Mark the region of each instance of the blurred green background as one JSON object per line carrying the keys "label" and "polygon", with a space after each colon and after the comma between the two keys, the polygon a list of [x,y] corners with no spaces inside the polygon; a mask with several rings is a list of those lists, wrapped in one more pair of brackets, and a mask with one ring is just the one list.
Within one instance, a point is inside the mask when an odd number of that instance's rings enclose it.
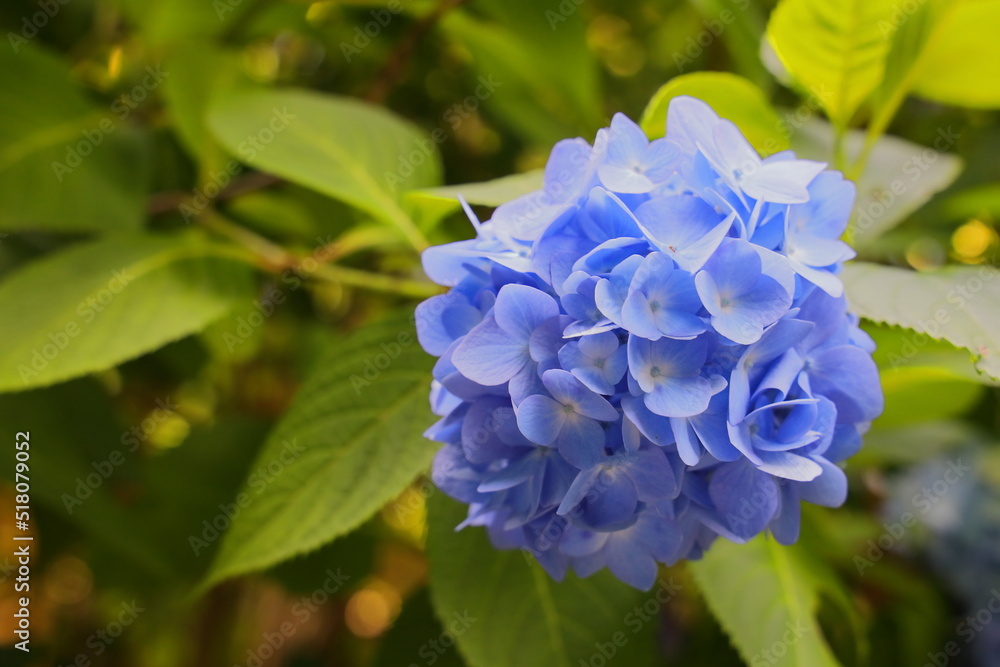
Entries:
{"label": "blurred green background", "polygon": [[[693,72],[733,72],[759,88],[778,116],[761,134],[807,146],[826,114],[841,128],[882,124],[895,137],[871,153],[859,214],[888,199],[893,179],[915,177],[891,214],[854,228],[861,260],[928,271],[954,263],[978,270],[994,264],[1000,211],[1000,68],[993,53],[1000,19],[992,1],[954,61],[936,57],[917,96],[885,102],[892,68],[869,77],[862,38],[852,46],[860,56],[842,81],[790,76],[763,38],[774,4],[765,0],[397,0],[368,2],[272,0],[5,0],[0,13],[0,334],[0,434],[9,453],[0,484],[0,657],[5,665],[191,666],[260,665],[401,667],[464,664],[429,600],[425,507],[434,490],[420,477],[435,449],[418,435],[431,421],[423,397],[372,431],[383,447],[406,440],[398,465],[360,492],[320,494],[299,529],[278,511],[295,487],[324,489],[323,480],[280,480],[283,448],[336,439],[337,425],[296,438],[295,424],[321,411],[361,409],[355,385],[311,379],[309,398],[289,411],[303,378],[345,362],[378,358],[347,335],[384,316],[405,318],[419,299],[439,291],[421,274],[418,249],[473,234],[456,203],[433,186],[489,180],[542,167],[552,144],[565,137],[592,137],[619,110],[637,120],[662,84]],[[967,650],[960,624],[1000,586],[1000,476],[996,381],[976,371],[968,351],[898,328],[865,323],[878,342],[888,408],[849,467],[852,489],[847,508],[807,511],[800,555],[816,585],[805,602],[841,665],[924,665],[940,654],[951,664],[1000,664],[1000,623],[985,625]],[[682,591],[657,613],[654,665],[743,664],[812,664],[809,657],[732,648],[685,565],[668,572]],[[31,431],[32,653],[14,649],[13,482],[14,433]],[[878,4],[891,23],[897,9],[914,35],[936,24],[914,2]],[[538,179],[530,175],[471,198],[480,214]],[[241,492],[273,517],[245,519],[231,543],[225,533],[242,506]],[[973,470],[939,495],[934,484],[959,457]],[[840,116],[817,101],[826,85],[854,99]],[[430,368],[412,341],[398,341],[407,368]],[[995,284],[978,294],[980,312],[1000,313]],[[749,107],[725,92],[711,101],[748,115]],[[374,463],[334,450],[349,472]],[[919,521],[896,537],[894,524],[909,510]],[[988,357],[998,331],[977,350]],[[870,20],[886,41],[895,31]],[[958,655],[940,653],[954,639]]]}

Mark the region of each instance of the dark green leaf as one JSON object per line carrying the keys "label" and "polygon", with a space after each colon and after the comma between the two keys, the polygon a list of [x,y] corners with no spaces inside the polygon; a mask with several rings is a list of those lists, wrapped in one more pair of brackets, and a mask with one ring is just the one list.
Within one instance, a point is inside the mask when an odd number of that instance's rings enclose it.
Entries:
{"label": "dark green leaf", "polygon": [[822,580],[829,575],[825,570],[814,567],[803,555],[800,547],[784,547],[769,536],[760,536],[741,546],[724,540],[717,541],[707,552],[702,560],[689,563],[697,582],[714,614],[749,666],[763,662],[783,667],[836,667],[838,663],[824,637],[816,619],[821,587],[831,584]]}
{"label": "dark green leaf", "polygon": [[117,231],[135,229],[143,223],[146,191],[147,152],[139,134],[129,126],[127,118],[131,110],[119,101],[105,108],[93,105],[71,79],[67,64],[31,44],[22,44],[15,52],[8,48],[0,49],[0,88],[7,92],[0,99],[0,229],[14,230],[35,229],[54,231]]}
{"label": "dark green leaf", "polygon": [[[651,642],[657,610],[663,604],[656,599],[675,594],[673,581],[662,578],[654,592],[640,593],[619,581],[606,570],[584,580],[569,574],[563,582],[555,582],[535,561],[520,550],[499,551],[492,546],[483,527],[470,527],[455,533],[455,528],[466,516],[466,507],[438,493],[429,499],[429,522],[428,553],[430,564],[432,600],[439,619],[446,623],[463,616],[476,619],[457,639],[461,652],[472,667],[574,667],[613,656],[624,665],[650,665],[655,652]],[[649,614],[644,618],[639,606],[645,606]]]}
{"label": "dark green leaf", "polygon": [[397,318],[367,327],[346,340],[332,340],[325,360],[299,391],[294,403],[268,440],[240,494],[246,505],[227,533],[205,585],[261,569],[315,549],[359,526],[429,466],[436,447],[421,435],[432,420],[428,405],[431,359],[419,348],[409,318]]}
{"label": "dark green leaf", "polygon": [[0,393],[47,385],[111,367],[200,330],[221,317],[243,297],[250,301],[253,293],[248,266],[231,260],[231,251],[194,234],[166,236],[124,236],[76,245],[21,268],[0,281],[0,338],[5,342],[0,354]]}
{"label": "dark green leaf", "polygon": [[426,246],[426,240],[399,204],[405,190],[434,186],[440,182],[439,158],[435,144],[418,129],[385,110],[350,98],[293,90],[266,90],[235,93],[218,99],[209,112],[209,124],[221,144],[241,161],[346,202],[393,226],[418,249]]}

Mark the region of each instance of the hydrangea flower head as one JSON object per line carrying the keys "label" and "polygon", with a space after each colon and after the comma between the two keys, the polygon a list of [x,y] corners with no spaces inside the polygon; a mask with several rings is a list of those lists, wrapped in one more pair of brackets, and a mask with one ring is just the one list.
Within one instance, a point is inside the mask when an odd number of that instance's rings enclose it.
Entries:
{"label": "hydrangea flower head", "polygon": [[501,205],[483,224],[465,207],[478,232],[474,239],[431,248],[423,256],[426,273],[451,291],[422,303],[417,310],[418,335],[425,350],[438,357],[430,400],[440,419],[426,434],[442,444],[432,474],[441,490],[470,506],[465,526],[484,526],[496,547],[526,549],[558,580],[570,569],[584,577],[606,567],[627,584],[648,590],[656,579],[657,564],[698,558],[718,536],[742,543],[767,530],[783,544],[798,539],[801,501],[835,507],[846,499],[846,478],[839,464],[859,449],[862,435],[884,406],[871,341],[847,311],[838,270],[854,253],[841,241],[855,193],[854,185],[821,163],[799,159],[789,151],[761,158],[734,125],[697,99],[679,96],[670,103],[666,137],[650,141],[633,122],[618,113],[591,145],[581,139],[563,140],[551,152],[542,189]]}

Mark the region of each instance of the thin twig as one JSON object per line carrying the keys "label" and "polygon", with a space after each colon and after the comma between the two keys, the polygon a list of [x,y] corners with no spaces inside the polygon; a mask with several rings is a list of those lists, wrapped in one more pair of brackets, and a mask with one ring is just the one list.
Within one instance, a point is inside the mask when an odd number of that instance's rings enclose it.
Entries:
{"label": "thin twig", "polygon": [[353,286],[358,288],[418,298],[427,298],[441,293],[441,288],[433,283],[326,263],[328,258],[323,251],[331,246],[325,246],[311,255],[301,255],[293,253],[263,237],[223,217],[210,208],[198,217],[199,222],[209,229],[234,241],[251,252],[263,270],[276,274],[291,269],[301,276],[308,276],[329,282]]}
{"label": "thin twig", "polygon": [[[211,200],[216,201],[226,201],[254,191],[265,189],[284,182],[281,178],[264,172],[252,172],[234,180],[230,185],[224,188]],[[173,190],[156,193],[151,196],[147,205],[147,213],[153,217],[177,210],[185,203],[189,204],[198,195],[189,191]]]}
{"label": "thin twig", "polygon": [[392,51],[363,99],[373,103],[382,103],[400,79],[417,45],[424,37],[447,12],[463,4],[469,0],[440,0],[433,10],[412,24],[407,32]]}

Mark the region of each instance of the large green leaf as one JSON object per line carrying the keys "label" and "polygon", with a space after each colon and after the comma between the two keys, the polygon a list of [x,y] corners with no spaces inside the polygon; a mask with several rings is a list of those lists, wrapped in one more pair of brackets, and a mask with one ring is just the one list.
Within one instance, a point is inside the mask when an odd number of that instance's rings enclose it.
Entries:
{"label": "large green leaf", "polygon": [[967,351],[925,335],[917,335],[911,330],[894,327],[871,326],[866,328],[878,346],[873,356],[880,369],[880,377],[885,398],[885,410],[873,426],[880,430],[913,423],[940,420],[965,413],[978,401],[984,389],[983,384],[999,384],[976,371]]}
{"label": "large green leaf", "polygon": [[781,667],[836,667],[838,663],[824,637],[816,618],[822,589],[836,584],[828,579],[831,575],[806,561],[799,547],[784,547],[768,536],[760,536],[746,544],[739,545],[723,540],[717,541],[701,560],[688,564],[710,608],[748,665],[766,664]]}
{"label": "large green leaf", "polygon": [[[180,568],[157,548],[154,531],[126,501],[136,484],[135,469],[143,454],[130,445],[134,438],[115,417],[114,407],[104,388],[90,377],[52,387],[14,394],[0,395],[0,428],[9,433],[30,432],[30,480],[31,502],[36,510],[41,508],[79,528],[92,542],[92,548],[110,557],[114,565],[93,561],[99,577],[109,571],[146,580],[175,577]],[[15,448],[11,445],[0,459],[13,476]],[[49,544],[60,541],[60,536],[43,534],[41,539]]]}
{"label": "large green leaf", "polygon": [[405,190],[434,186],[440,182],[439,156],[434,142],[415,127],[385,110],[354,99],[294,90],[233,92],[216,100],[209,111],[209,124],[221,144],[241,161],[346,202],[395,227],[417,248],[426,247],[426,240],[399,204]]}
{"label": "large green leaf", "polygon": [[875,89],[882,78],[885,58],[890,44],[888,26],[897,7],[897,0],[781,0],[771,16],[767,30],[768,39],[787,70],[805,89],[821,103],[836,126],[845,127],[858,107]]}
{"label": "large green leaf", "polygon": [[[428,556],[430,560],[431,592],[436,614],[446,625],[455,618],[470,617],[476,620],[457,637],[458,646],[470,667],[571,667],[609,658],[610,652],[621,665],[651,665],[654,651],[650,641],[655,621],[644,621],[637,607],[643,605],[652,616],[676,591],[671,580],[662,578],[654,592],[640,593],[617,580],[606,570],[584,580],[569,574],[563,582],[554,582],[538,564],[518,550],[500,552],[493,547],[482,527],[470,527],[455,533],[455,528],[465,517],[467,507],[437,493],[429,499]],[[601,657],[602,646],[607,654]]]}
{"label": "large green leaf", "polygon": [[997,28],[1000,24],[1000,0],[951,0],[941,14],[941,19],[929,40],[915,76],[914,92],[923,97],[944,103],[970,107],[993,108],[1000,107],[1000,88],[997,84],[997,74],[1000,70],[1000,52],[995,45]]}
{"label": "large green leaf", "polygon": [[300,554],[309,552],[354,529],[396,495],[429,465],[436,448],[421,435],[432,419],[428,404],[431,359],[420,350],[409,318],[396,318],[367,327],[350,338],[331,341],[325,360],[301,388],[293,404],[262,450],[240,495],[246,502],[227,533],[205,585],[264,568]]}
{"label": "large green leaf", "polygon": [[[933,148],[922,146],[894,136],[884,136],[875,145],[868,158],[867,168],[857,181],[857,196],[848,234],[851,242],[855,247],[862,248],[870,245],[889,230],[899,224],[937,193],[949,186],[958,176],[963,166],[961,159],[947,151],[953,149],[958,137],[951,126],[942,126],[935,138]],[[829,160],[833,150],[834,129],[827,123],[815,118],[798,129],[792,140],[792,146],[801,157],[819,160]],[[848,156],[856,156],[862,149],[865,139],[863,131],[851,130],[846,133],[844,145]]]}
{"label": "large green leaf", "polygon": [[682,95],[688,95],[698,98],[707,103],[722,117],[730,120],[736,124],[755,148],[766,154],[774,153],[788,148],[789,133],[761,90],[751,82],[739,76],[724,72],[698,72],[675,77],[657,91],[645,109],[640,125],[651,138],[663,137],[665,133],[668,105],[673,98]]}
{"label": "large green leaf", "polygon": [[20,44],[15,52],[9,48],[0,49],[0,88],[6,92],[0,97],[0,230],[42,229],[53,231],[115,231],[139,228],[144,216],[147,163],[140,135],[128,126],[129,108],[119,102],[104,108],[92,104],[71,79],[67,63],[31,44]]}
{"label": "large green leaf", "polygon": [[875,322],[901,326],[969,350],[976,357],[978,369],[994,378],[1000,378],[1000,273],[994,266],[952,267],[935,271],[919,272],[862,262],[851,262],[846,265],[843,274],[846,292],[851,309],[859,315]]}
{"label": "large green leaf", "polygon": [[226,251],[194,234],[167,236],[124,236],[76,245],[28,265],[8,275],[0,285],[0,340],[5,341],[0,354],[0,393],[47,385],[111,367],[197,331],[226,314],[242,297],[250,300],[253,294],[248,266],[226,258]]}

